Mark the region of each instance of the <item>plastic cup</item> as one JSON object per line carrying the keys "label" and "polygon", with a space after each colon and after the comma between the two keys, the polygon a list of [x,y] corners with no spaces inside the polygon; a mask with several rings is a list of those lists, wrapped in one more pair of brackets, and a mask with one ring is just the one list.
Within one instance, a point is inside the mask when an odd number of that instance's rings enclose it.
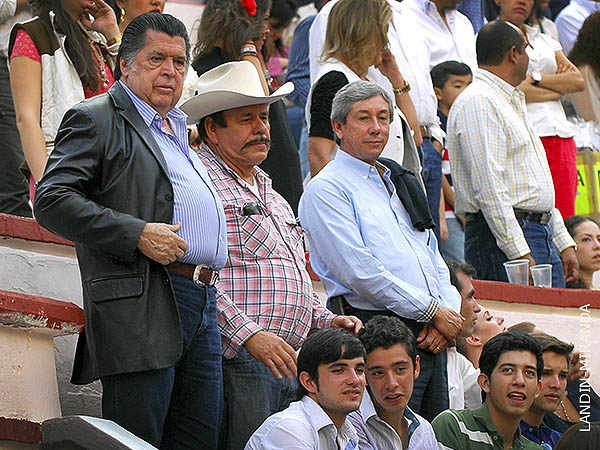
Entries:
{"label": "plastic cup", "polygon": [[535,286],[542,287],[552,287],[552,264],[540,264],[530,268],[532,275],[533,281]]}
{"label": "plastic cup", "polygon": [[513,284],[524,285],[528,285],[528,268],[529,260],[525,259],[518,259],[505,262],[504,266],[508,277],[509,283]]}

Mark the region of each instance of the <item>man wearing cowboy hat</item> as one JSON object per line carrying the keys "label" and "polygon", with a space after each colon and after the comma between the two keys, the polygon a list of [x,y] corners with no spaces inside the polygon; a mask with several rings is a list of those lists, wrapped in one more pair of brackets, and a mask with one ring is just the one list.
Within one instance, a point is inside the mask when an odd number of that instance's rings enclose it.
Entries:
{"label": "man wearing cowboy hat", "polygon": [[329,327],[347,328],[355,332],[363,325],[356,317],[336,316],[323,307],[312,289],[312,284],[306,269],[302,231],[289,206],[281,196],[271,188],[271,179],[257,166],[267,157],[270,140],[270,129],[268,119],[269,104],[293,91],[293,83],[287,83],[268,97],[264,95],[257,71],[251,63],[242,61],[224,64],[202,75],[197,86],[198,95],[181,106],[188,115],[188,124],[197,123],[202,141],[199,152],[224,206],[228,232],[229,257],[216,284],[220,331],[222,335],[225,406],[220,448],[241,449],[252,434],[268,416],[285,408],[296,397],[296,353],[311,329]]}

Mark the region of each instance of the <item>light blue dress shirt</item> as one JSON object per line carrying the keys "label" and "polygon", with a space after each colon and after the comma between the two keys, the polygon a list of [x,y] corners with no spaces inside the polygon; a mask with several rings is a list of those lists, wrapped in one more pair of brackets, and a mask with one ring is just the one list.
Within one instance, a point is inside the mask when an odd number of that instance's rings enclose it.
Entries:
{"label": "light blue dress shirt", "polygon": [[388,169],[384,176],[387,188],[375,167],[349,155],[340,149],[335,158],[310,182],[301,199],[299,213],[301,223],[309,239],[311,265],[320,277],[329,297],[343,294],[352,307],[368,310],[391,310],[400,317],[428,322],[440,305],[459,311],[461,302],[460,294],[450,283],[448,268],[440,255],[434,233],[430,230],[420,232],[414,229],[407,212],[395,192]]}
{"label": "light blue dress shirt", "polygon": [[177,108],[172,109],[166,116],[175,136],[162,130],[162,119],[159,113],[141,99],[124,84],[119,81],[150,130],[165,158],[169,171],[169,176],[174,192],[174,208],[173,223],[181,222],[181,228],[177,233],[189,246],[180,262],[192,264],[206,264],[216,271],[223,267],[227,259],[227,247],[226,224],[222,203],[215,191],[205,167],[194,152],[189,149],[186,122],[186,114]]}
{"label": "light blue dress shirt", "polygon": [[378,416],[374,405],[367,391],[365,392],[359,409],[349,414],[348,419],[357,431],[361,450],[438,450],[438,446],[432,426],[422,417],[415,413],[407,406],[404,411],[404,416],[408,423],[408,436],[409,442],[407,447],[403,447],[402,442],[398,434],[391,426]]}

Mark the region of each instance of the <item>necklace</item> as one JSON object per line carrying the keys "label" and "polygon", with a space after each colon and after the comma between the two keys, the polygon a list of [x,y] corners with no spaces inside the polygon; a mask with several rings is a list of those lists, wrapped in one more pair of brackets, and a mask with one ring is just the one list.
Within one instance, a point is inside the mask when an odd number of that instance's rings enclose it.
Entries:
{"label": "necklace", "polygon": [[[560,402],[562,414],[565,416],[566,421],[570,422],[570,418],[568,414],[563,400],[560,401]],[[560,418],[560,414],[556,414],[559,415]]]}
{"label": "necklace", "polygon": [[104,89],[108,88],[109,79],[106,72],[106,61],[101,51],[96,43],[90,40],[90,44],[94,55],[97,62],[103,84]]}

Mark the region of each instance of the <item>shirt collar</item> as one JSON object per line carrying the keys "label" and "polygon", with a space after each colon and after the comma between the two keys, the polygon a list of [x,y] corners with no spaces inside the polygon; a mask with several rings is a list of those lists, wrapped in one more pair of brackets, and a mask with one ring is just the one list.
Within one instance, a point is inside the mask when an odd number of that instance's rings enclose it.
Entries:
{"label": "shirt collar", "polygon": [[[364,422],[371,420],[379,420],[384,421],[378,415],[375,408],[374,404],[367,390],[365,390],[363,398],[359,410]],[[404,416],[408,423],[408,435],[409,439],[420,424],[419,420],[413,411],[407,406],[404,412]]]}
{"label": "shirt collar", "polygon": [[475,74],[474,78],[484,82],[500,92],[509,99],[516,96],[524,100],[524,93],[520,90],[494,74],[482,68],[478,68]]}
{"label": "shirt collar", "polygon": [[309,396],[305,395],[301,400],[304,405],[306,411],[308,415],[308,418],[311,423],[313,427],[317,432],[326,427],[332,425],[335,429],[335,425],[331,419],[319,405]]}
{"label": "shirt collar", "polygon": [[[493,422],[489,413],[486,401],[482,405],[474,409],[473,410],[473,416],[485,429],[489,434],[499,436],[503,438],[498,431]],[[518,426],[515,433],[513,446],[523,447],[523,440],[521,430]]]}
{"label": "shirt collar", "polygon": [[[379,178],[379,173],[377,169],[373,166],[349,154],[340,148],[338,146],[338,150],[335,157],[335,161],[339,164],[348,168],[357,174],[361,176],[367,177],[375,175]],[[390,170],[386,166],[385,170],[384,175],[385,178],[389,178],[390,174]]]}
{"label": "shirt collar", "polygon": [[[119,80],[121,86],[130,97],[145,123],[150,128],[157,116],[161,118],[160,114],[132,91],[129,87]],[[168,118],[176,122],[183,120],[185,124],[187,116],[183,111],[176,107],[167,113]]]}

